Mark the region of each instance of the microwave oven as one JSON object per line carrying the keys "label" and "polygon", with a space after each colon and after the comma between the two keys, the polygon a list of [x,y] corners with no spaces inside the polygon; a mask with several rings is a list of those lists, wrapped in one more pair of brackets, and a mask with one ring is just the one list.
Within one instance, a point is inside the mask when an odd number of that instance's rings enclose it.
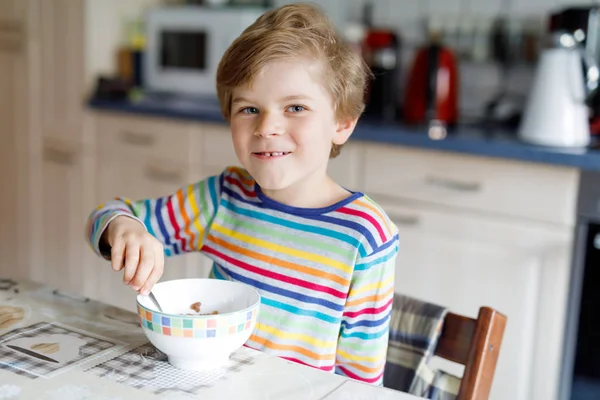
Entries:
{"label": "microwave oven", "polygon": [[256,7],[225,7],[215,8],[196,6],[168,6],[149,10],[146,20],[146,54],[144,58],[143,71],[145,89],[152,92],[162,92],[195,95],[205,95],[216,94],[216,71],[220,60],[225,51],[236,38],[266,10]]}

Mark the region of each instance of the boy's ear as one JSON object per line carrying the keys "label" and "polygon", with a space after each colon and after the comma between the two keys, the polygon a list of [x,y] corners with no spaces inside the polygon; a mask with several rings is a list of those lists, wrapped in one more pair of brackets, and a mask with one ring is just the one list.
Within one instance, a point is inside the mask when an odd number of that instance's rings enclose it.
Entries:
{"label": "boy's ear", "polygon": [[358,118],[346,118],[338,122],[336,131],[333,139],[333,143],[337,145],[342,145],[348,140],[354,129],[357,123]]}

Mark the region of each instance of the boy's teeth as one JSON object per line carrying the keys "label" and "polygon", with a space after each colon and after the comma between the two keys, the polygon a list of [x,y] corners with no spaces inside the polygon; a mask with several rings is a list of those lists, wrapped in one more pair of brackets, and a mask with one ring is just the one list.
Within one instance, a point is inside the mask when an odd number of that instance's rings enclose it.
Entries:
{"label": "boy's teeth", "polygon": [[263,152],[265,153],[261,153],[265,156],[269,156],[267,157],[274,156],[280,156],[284,155],[284,152],[274,152],[268,153],[270,152]]}

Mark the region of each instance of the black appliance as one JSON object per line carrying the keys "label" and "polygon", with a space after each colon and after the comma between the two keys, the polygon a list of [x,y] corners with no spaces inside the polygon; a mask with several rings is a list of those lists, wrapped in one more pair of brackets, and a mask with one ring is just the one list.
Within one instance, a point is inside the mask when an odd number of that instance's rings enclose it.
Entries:
{"label": "black appliance", "polygon": [[583,171],[580,178],[578,210],[572,271],[568,304],[559,400],[600,400],[600,172]]}

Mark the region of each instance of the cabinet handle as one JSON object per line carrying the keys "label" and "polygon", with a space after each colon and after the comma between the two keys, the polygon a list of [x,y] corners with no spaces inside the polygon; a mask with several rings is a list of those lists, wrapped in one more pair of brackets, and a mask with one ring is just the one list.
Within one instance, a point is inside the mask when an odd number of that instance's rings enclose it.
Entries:
{"label": "cabinet handle", "polygon": [[432,176],[428,176],[425,180],[428,185],[430,185],[463,192],[476,192],[480,191],[482,187],[481,183],[477,182],[468,182]]}
{"label": "cabinet handle", "polygon": [[23,42],[20,38],[13,36],[7,35],[3,35],[0,31],[0,50],[2,51],[17,52],[21,51],[23,46]]}
{"label": "cabinet handle", "polygon": [[75,165],[75,155],[73,151],[62,150],[50,147],[45,147],[43,155],[45,161],[67,166]]}
{"label": "cabinet handle", "polygon": [[0,20],[0,31],[20,33],[22,31],[23,25],[21,22],[14,20]]}
{"label": "cabinet handle", "polygon": [[388,216],[395,224],[405,226],[416,226],[420,224],[420,219],[418,216],[414,215],[406,215],[392,214],[388,214]]}
{"label": "cabinet handle", "polygon": [[149,147],[153,145],[155,140],[153,136],[147,134],[139,133],[128,131],[122,131],[121,134],[121,141],[126,144],[145,147]]}
{"label": "cabinet handle", "polygon": [[149,166],[146,171],[146,176],[150,179],[154,181],[165,183],[170,183],[181,184],[183,180],[183,174],[181,171],[173,170],[167,170],[161,169],[151,166]]}

